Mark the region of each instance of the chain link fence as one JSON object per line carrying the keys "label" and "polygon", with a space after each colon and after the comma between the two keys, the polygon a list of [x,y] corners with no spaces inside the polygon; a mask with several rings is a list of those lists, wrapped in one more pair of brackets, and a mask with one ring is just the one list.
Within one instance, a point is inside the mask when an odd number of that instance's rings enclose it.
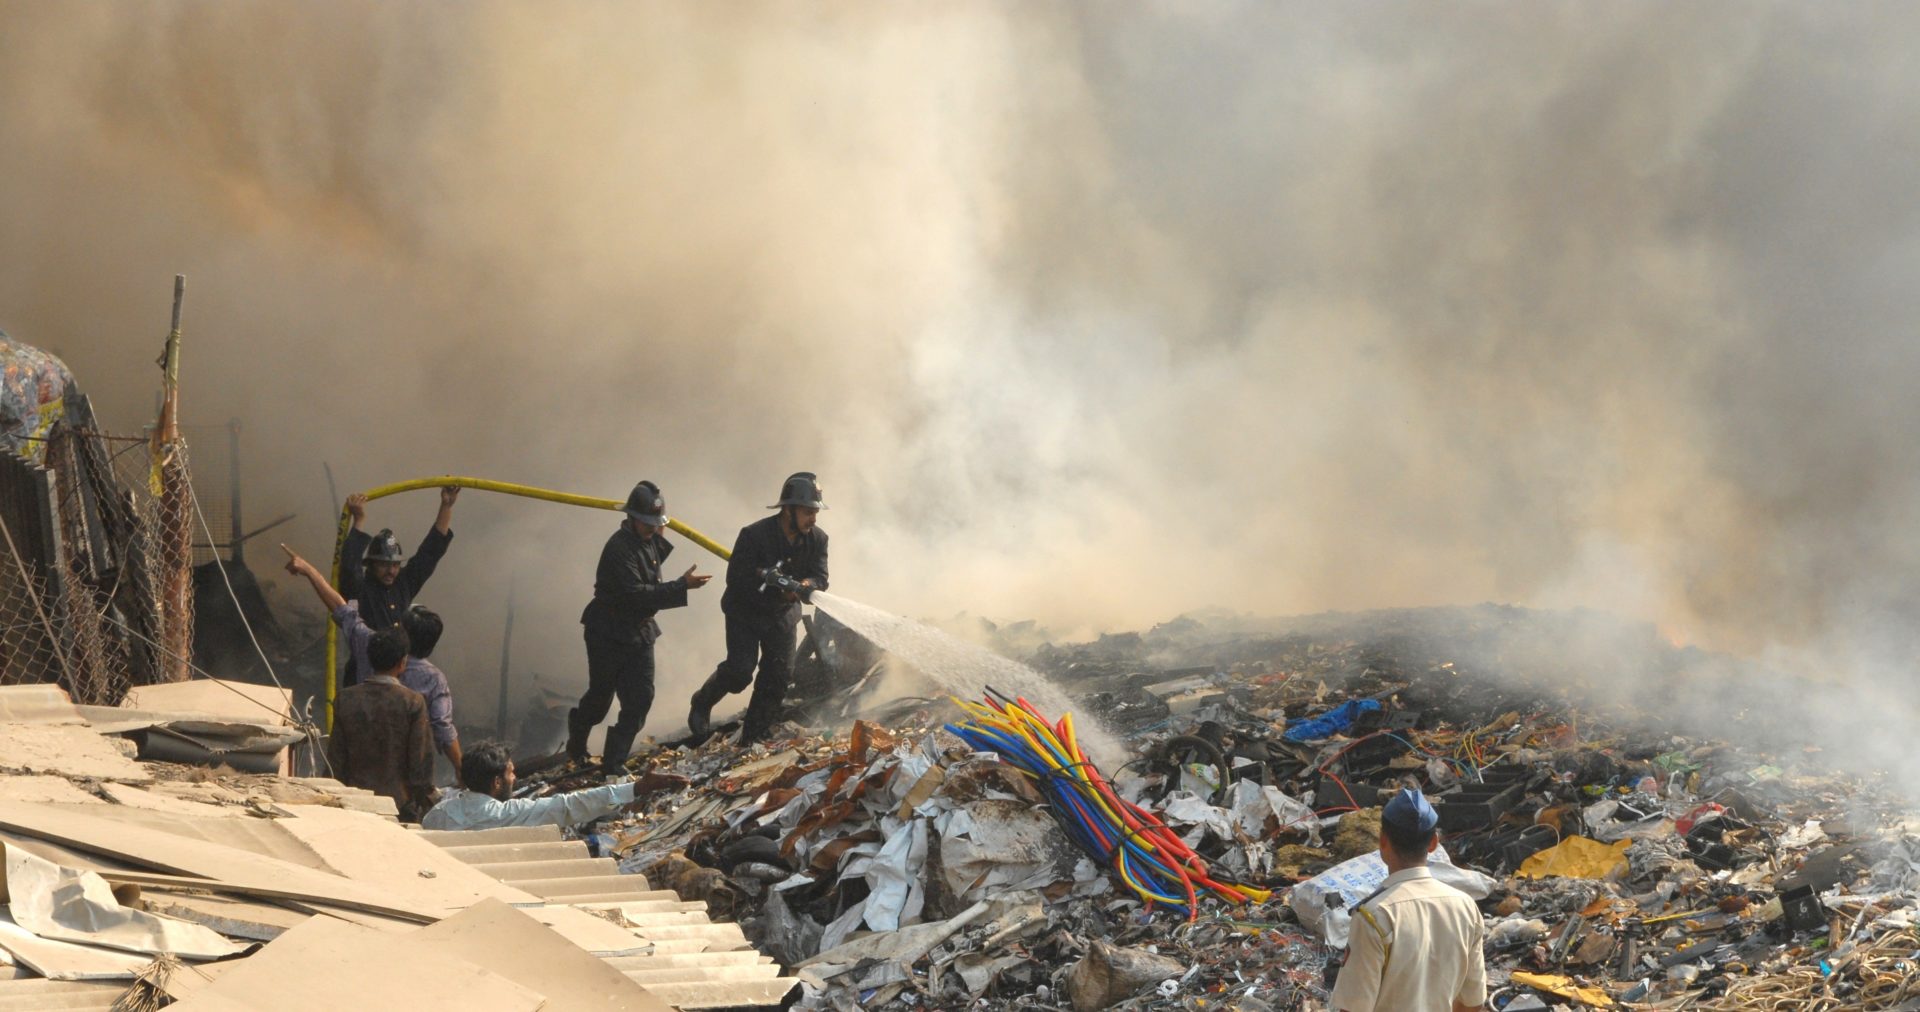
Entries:
{"label": "chain link fence", "polygon": [[186,678],[193,634],[193,554],[198,526],[184,445],[178,445],[157,470],[145,436],[115,436],[97,431],[85,397],[69,397],[64,419],[24,454],[0,454],[0,684],[57,682],[80,704],[117,705],[131,686]]}
{"label": "chain link fence", "polygon": [[[241,538],[238,490],[238,424],[237,420],[224,425],[181,425],[182,435],[195,449],[191,478],[192,487],[199,492],[192,506],[199,511],[192,525],[193,565],[199,566],[215,560],[231,562],[239,557]],[[208,525],[203,529],[200,525],[201,519]]]}

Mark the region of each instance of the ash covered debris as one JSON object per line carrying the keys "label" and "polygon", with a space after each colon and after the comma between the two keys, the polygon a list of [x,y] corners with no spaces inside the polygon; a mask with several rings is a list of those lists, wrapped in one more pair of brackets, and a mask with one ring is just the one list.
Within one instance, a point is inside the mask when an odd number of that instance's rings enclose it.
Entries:
{"label": "ash covered debris", "polygon": [[[695,785],[595,827],[595,848],[740,922],[750,939],[802,982],[800,1008],[1323,1009],[1356,902],[1380,885],[1379,805],[1400,786],[1430,796],[1443,833],[1434,873],[1476,899],[1484,923],[1491,1008],[1899,1009],[1920,999],[1920,939],[1912,920],[1920,888],[1920,820],[1886,777],[1849,769],[1778,713],[1755,711],[1706,727],[1685,701],[1774,676],[1595,616],[1485,607],[1316,617],[1279,623],[1185,621],[1089,643],[1043,645],[1023,655],[1065,683],[1080,702],[1075,721],[1109,720],[1132,749],[1124,765],[1100,770],[1118,796],[1165,825],[1209,876],[1247,888],[1239,900],[1202,893],[1192,907],[1150,900],[1080,835],[1047,780],[1026,775],[1010,753],[977,751],[948,727],[970,716],[948,701],[923,701],[837,734],[789,721],[761,746],[660,747],[633,764],[689,776]],[[1601,626],[1622,648],[1602,661],[1552,652],[1550,644],[1588,641]],[[1607,690],[1622,683],[1612,666],[1638,669],[1631,686],[1673,679],[1662,698]],[[563,770],[531,776],[532,791],[565,789],[580,777]]]}

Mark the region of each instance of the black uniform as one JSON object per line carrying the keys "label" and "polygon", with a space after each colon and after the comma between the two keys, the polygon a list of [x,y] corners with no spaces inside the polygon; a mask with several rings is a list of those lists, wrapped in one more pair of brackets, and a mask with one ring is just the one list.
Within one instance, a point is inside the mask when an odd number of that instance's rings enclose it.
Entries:
{"label": "black uniform", "polygon": [[[342,561],[339,591],[344,599],[358,601],[360,615],[371,629],[377,631],[402,623],[416,596],[433,574],[452,540],[452,531],[442,534],[436,525],[423,538],[416,553],[405,561],[394,583],[389,587],[367,577],[363,560],[372,536],[358,529],[349,531],[342,548]],[[348,659],[343,685],[356,684],[360,678],[351,655]]]}
{"label": "black uniform", "polygon": [[583,734],[604,719],[616,694],[621,707],[617,722],[608,730],[602,761],[609,769],[622,765],[653,701],[655,671],[653,645],[661,631],[653,616],[660,610],[686,606],[688,589],[684,579],[661,580],[661,565],[673,548],[660,534],[645,540],[625,524],[609,538],[602,551],[596,572],[594,596],[582,614],[589,669],[589,688],[571,717]]}
{"label": "black uniform", "polygon": [[811,580],[815,590],[825,590],[828,584],[828,535],[818,527],[789,541],[780,527],[777,514],[749,525],[740,530],[728,565],[722,607],[725,618],[727,655],[698,693],[709,706],[724,695],[742,691],[750,684],[754,686],[746,717],[746,741],[765,733],[778,716],[792,668],[800,604],[784,600],[782,592],[772,586],[762,591],[759,570],[781,563],[783,572],[797,580]]}

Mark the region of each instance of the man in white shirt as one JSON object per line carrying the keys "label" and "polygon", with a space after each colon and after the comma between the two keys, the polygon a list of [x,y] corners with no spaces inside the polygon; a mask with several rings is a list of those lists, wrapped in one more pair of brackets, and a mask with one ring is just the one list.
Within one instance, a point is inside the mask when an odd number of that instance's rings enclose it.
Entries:
{"label": "man in white shirt", "polygon": [[656,772],[614,784],[539,798],[512,798],[516,778],[513,762],[505,745],[484,742],[465,752],[460,770],[464,790],[442,800],[421,819],[422,827],[432,830],[475,830],[514,826],[555,825],[572,828],[613,813],[634,801],[637,795],[684,787],[692,782],[684,777]]}
{"label": "man in white shirt", "polygon": [[1469,896],[1434,879],[1427,866],[1427,856],[1437,846],[1437,814],[1419,791],[1403,788],[1384,808],[1379,851],[1389,873],[1381,888],[1355,906],[1346,963],[1341,969],[1328,1004],[1340,1012],[1470,1012],[1485,1004],[1484,925],[1477,906]]}

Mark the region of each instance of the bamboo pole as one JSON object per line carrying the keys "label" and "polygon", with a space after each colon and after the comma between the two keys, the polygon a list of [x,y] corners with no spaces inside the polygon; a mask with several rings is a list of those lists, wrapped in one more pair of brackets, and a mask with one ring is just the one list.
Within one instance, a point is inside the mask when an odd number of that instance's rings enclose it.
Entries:
{"label": "bamboo pole", "polygon": [[189,661],[192,647],[192,560],[191,491],[179,425],[179,372],[184,275],[176,275],[170,329],[161,363],[163,374],[163,398],[152,444],[153,468],[151,478],[159,501],[162,637],[163,655],[159,671],[162,682],[187,681],[191,676]]}

